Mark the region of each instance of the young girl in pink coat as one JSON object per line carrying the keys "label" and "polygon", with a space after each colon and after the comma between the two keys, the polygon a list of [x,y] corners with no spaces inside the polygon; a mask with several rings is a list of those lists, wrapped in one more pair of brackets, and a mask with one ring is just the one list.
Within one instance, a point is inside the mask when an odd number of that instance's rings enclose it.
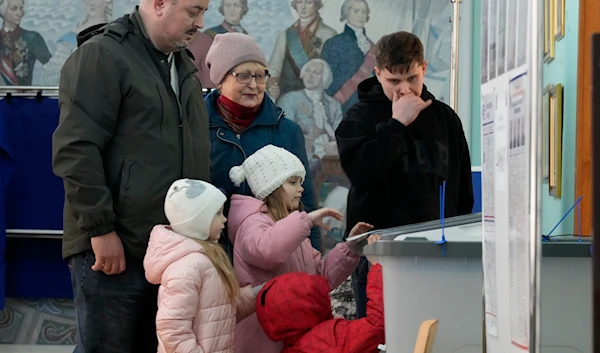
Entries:
{"label": "young girl in pink coat", "polygon": [[165,201],[165,214],[171,225],[157,225],[152,230],[144,263],[147,281],[154,284],[160,284],[156,325],[159,344],[158,353],[233,353],[235,323],[255,312],[254,299],[261,286],[240,288],[232,267],[226,254],[217,242],[223,229],[226,219],[223,214],[223,205],[226,199],[223,193],[212,185],[198,180],[182,179],[173,183],[169,189]]}
{"label": "young girl in pink coat", "polygon": [[[300,201],[303,190],[302,185],[306,172],[302,162],[294,155],[283,148],[267,145],[248,157],[242,165],[231,169],[230,178],[237,186],[246,181],[255,197],[233,195],[229,212],[228,233],[234,247],[234,268],[241,285],[255,285],[262,284],[279,275],[298,271],[325,276],[332,290],[345,280],[358,265],[359,255],[344,243],[339,244],[327,254],[326,259],[322,260],[320,253],[312,247],[308,237],[313,226],[326,227],[323,221],[323,217],[333,217],[341,221],[343,215],[332,209],[320,209],[309,213],[303,212]],[[255,314],[237,324],[235,338],[236,353],[280,353],[284,343],[272,341],[267,337],[260,325]],[[372,226],[360,222],[352,231],[352,235],[371,230]]]}

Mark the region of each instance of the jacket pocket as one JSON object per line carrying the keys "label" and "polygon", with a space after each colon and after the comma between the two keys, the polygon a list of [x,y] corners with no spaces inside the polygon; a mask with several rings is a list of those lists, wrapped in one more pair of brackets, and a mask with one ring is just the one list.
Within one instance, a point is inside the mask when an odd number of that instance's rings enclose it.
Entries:
{"label": "jacket pocket", "polygon": [[128,195],[128,191],[130,187],[130,182],[131,168],[135,162],[124,159],[121,161],[119,177],[117,185],[118,195],[116,207],[116,213],[118,214],[122,212],[125,203]]}

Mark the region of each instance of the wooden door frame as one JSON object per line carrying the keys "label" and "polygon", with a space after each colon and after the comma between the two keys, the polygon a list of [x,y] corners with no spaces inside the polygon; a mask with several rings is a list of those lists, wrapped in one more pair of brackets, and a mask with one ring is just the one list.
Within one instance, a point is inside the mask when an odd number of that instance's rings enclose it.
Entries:
{"label": "wooden door frame", "polygon": [[[576,147],[575,194],[575,199],[582,195],[581,206],[581,234],[587,236],[591,236],[593,231],[592,208],[592,114],[591,108],[592,102],[591,90],[592,86],[592,45],[591,34],[600,32],[600,21],[597,21],[597,15],[600,11],[600,0],[579,0],[578,64],[577,85],[577,114]],[[574,223],[574,233],[576,233],[578,225]]]}

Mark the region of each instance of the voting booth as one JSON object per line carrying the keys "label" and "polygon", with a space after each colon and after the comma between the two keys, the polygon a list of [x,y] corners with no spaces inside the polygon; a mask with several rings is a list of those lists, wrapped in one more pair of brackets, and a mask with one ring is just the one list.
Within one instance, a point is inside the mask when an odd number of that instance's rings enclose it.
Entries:
{"label": "voting booth", "polygon": [[[386,353],[412,353],[420,324],[427,319],[439,319],[439,324],[432,353],[481,353],[483,344],[484,313],[482,248],[481,237],[481,213],[445,219],[444,231],[446,243],[440,244],[442,234],[440,220],[396,228],[383,233],[382,240],[365,247],[364,254],[379,261],[383,269],[386,328]],[[571,237],[564,239],[556,239],[542,243],[541,280],[541,353],[592,353],[591,341],[592,321],[590,306],[592,302],[591,263],[591,244],[586,240]]]}

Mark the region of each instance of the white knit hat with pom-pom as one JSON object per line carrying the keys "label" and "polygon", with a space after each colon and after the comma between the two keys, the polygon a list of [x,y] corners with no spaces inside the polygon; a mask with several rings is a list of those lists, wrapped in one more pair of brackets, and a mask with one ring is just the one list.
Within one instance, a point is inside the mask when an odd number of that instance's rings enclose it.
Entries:
{"label": "white knit hat with pom-pom", "polygon": [[271,145],[267,145],[248,157],[241,166],[232,167],[229,173],[230,178],[236,187],[240,186],[246,180],[255,197],[260,200],[264,200],[269,195],[283,185],[287,179],[294,176],[298,176],[304,181],[306,174],[304,166],[298,157],[286,150],[282,148]]}

